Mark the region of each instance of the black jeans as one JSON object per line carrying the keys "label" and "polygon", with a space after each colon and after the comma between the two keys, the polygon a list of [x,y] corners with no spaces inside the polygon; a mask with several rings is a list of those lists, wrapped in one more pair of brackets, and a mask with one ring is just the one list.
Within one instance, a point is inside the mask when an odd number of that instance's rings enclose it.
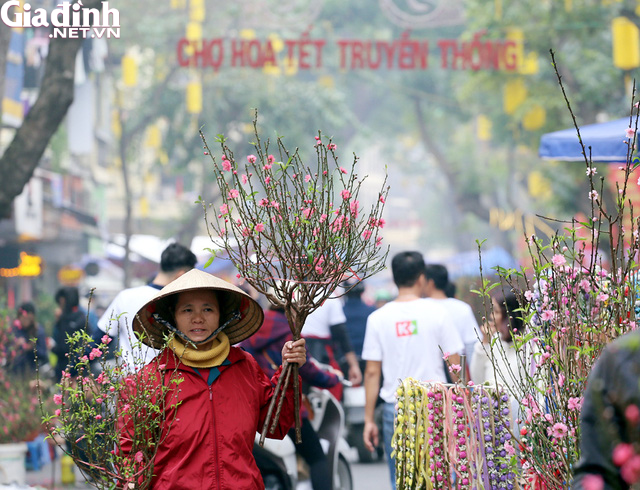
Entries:
{"label": "black jeans", "polygon": [[333,476],[330,470],[327,457],[322,448],[318,436],[307,418],[303,418],[301,423],[302,443],[299,444],[295,443],[296,438],[295,435],[295,427],[288,432],[295,444],[296,451],[305,461],[309,467],[312,486],[314,490],[330,490]]}

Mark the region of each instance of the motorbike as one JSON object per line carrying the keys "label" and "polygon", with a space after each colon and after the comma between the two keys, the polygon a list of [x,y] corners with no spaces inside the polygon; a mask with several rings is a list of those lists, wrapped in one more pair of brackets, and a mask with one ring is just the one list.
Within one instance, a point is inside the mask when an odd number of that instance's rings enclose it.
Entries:
{"label": "motorbike", "polygon": [[[310,422],[320,439],[321,443],[329,462],[329,466],[333,472],[333,490],[353,490],[353,482],[350,463],[348,457],[350,448],[344,437],[345,417],[342,407],[333,395],[327,390],[311,387],[307,396],[313,410],[314,416]],[[254,445],[254,454],[258,467],[262,474],[266,490],[298,490],[311,489],[310,482],[301,480],[298,471],[298,462],[293,441],[287,435],[283,440],[265,439],[264,446],[260,447],[258,443],[260,437],[257,433]],[[347,381],[342,382],[347,385],[351,384]]]}

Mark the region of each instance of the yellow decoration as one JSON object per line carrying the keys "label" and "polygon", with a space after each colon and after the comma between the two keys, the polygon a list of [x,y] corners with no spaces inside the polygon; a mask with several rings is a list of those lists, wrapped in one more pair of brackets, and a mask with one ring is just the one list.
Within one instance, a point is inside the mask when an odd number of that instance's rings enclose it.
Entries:
{"label": "yellow decoration", "polygon": [[517,109],[527,98],[527,91],[524,80],[520,77],[509,80],[506,84],[503,93],[503,103],[505,114],[513,114]]}
{"label": "yellow decoration", "polygon": [[544,124],[546,120],[546,112],[544,108],[539,105],[535,105],[525,114],[522,121],[524,129],[531,131],[537,130],[541,128]]}
{"label": "yellow decoration", "polygon": [[122,72],[122,77],[124,85],[128,87],[134,87],[137,83],[137,65],[136,61],[132,56],[128,55],[124,55],[121,60]]}
{"label": "yellow decoration", "polygon": [[268,36],[268,38],[275,53],[278,53],[284,49],[284,42],[281,37],[274,33],[273,33]]}
{"label": "yellow decoration", "polygon": [[191,114],[198,114],[202,112],[202,84],[198,81],[193,82],[189,82],[186,88],[186,98],[187,112]]}
{"label": "yellow decoration", "polygon": [[188,22],[186,29],[186,34],[185,36],[188,41],[200,41],[202,38],[202,25],[197,22]]}
{"label": "yellow decoration", "polygon": [[171,8],[174,9],[182,9],[186,8],[186,0],[171,0]]}
{"label": "yellow decoration", "polygon": [[477,137],[479,141],[490,141],[492,137],[492,123],[490,119],[484,115],[480,114],[477,118]]}
{"label": "yellow decoration", "polygon": [[161,145],[161,131],[157,124],[153,124],[147,129],[146,146],[153,149],[158,149]]}
{"label": "yellow decoration", "polygon": [[117,110],[114,110],[112,113],[111,129],[113,134],[116,139],[120,138],[122,134],[122,126],[121,126],[119,114]]}
{"label": "yellow decoration", "polygon": [[520,66],[519,73],[523,75],[532,75],[538,73],[539,69],[538,54],[535,52],[531,52],[524,56],[522,65]]}
{"label": "yellow decoration", "polygon": [[617,17],[612,20],[613,63],[615,67],[625,70],[629,70],[640,66],[640,31],[634,23],[625,17]]}
{"label": "yellow decoration", "polygon": [[275,65],[274,64],[270,62],[266,62],[263,67],[263,73],[267,75],[275,76],[279,76],[281,73],[279,66]]}
{"label": "yellow decoration", "polygon": [[248,40],[252,40],[256,38],[256,34],[254,30],[252,29],[242,29],[241,31],[240,29],[239,37],[242,39]]}
{"label": "yellow decoration", "polygon": [[544,177],[539,171],[534,171],[529,174],[528,179],[528,184],[529,194],[533,197],[540,198],[551,197],[551,186],[549,180]]}
{"label": "yellow decoration", "polygon": [[565,7],[565,11],[569,12],[573,10],[573,0],[566,0],[564,1]]}
{"label": "yellow decoration", "polygon": [[150,208],[148,198],[147,200],[146,196],[142,196],[140,199],[139,203],[140,209],[140,216],[144,218],[144,217],[148,217]]}

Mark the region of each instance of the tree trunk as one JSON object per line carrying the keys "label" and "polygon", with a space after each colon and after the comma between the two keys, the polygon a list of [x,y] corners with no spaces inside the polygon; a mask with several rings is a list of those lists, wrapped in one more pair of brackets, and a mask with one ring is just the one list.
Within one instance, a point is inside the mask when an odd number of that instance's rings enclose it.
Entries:
{"label": "tree trunk", "polygon": [[[37,100],[25,117],[23,123],[17,130],[12,141],[0,159],[0,218],[8,218],[11,214],[11,206],[14,198],[20,194],[36,168],[51,138],[63,120],[73,100],[74,94],[74,76],[76,55],[84,39],[72,39],[54,38],[50,42],[45,71]],[[84,8],[98,8],[100,0],[84,0]],[[4,52],[6,60],[6,50],[3,44],[0,52]]]}

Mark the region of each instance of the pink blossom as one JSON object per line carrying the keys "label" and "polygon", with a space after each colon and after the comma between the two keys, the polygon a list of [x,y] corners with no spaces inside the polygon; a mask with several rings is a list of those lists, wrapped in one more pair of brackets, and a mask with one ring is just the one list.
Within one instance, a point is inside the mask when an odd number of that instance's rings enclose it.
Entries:
{"label": "pink blossom", "polygon": [[220,213],[223,215],[225,215],[229,212],[227,204],[222,204],[219,209],[220,209]]}
{"label": "pink blossom", "polygon": [[380,194],[379,201],[384,204],[386,202],[384,197],[385,196],[381,195]]}
{"label": "pink blossom", "polygon": [[636,132],[634,128],[626,128],[625,133],[627,138],[633,138]]}
{"label": "pink blossom", "polygon": [[255,163],[257,159],[255,155],[251,154],[252,155],[248,155],[247,158],[248,163],[253,164]]}
{"label": "pink blossom", "polygon": [[327,215],[323,213],[320,217],[319,222],[322,223],[326,220],[328,216]]}
{"label": "pink blossom", "polygon": [[331,143],[327,145],[327,149],[330,150],[334,150],[334,152],[337,148],[336,144],[332,143]]}
{"label": "pink blossom", "polygon": [[272,164],[268,164],[270,163],[263,165],[263,170],[270,170],[272,168]]}
{"label": "pink blossom", "polygon": [[234,199],[238,197],[239,195],[239,191],[236,189],[230,189],[228,193],[228,199]]}
{"label": "pink blossom", "polygon": [[449,371],[452,373],[457,373],[461,371],[461,366],[458,364],[453,364],[449,366]]}
{"label": "pink blossom", "polygon": [[263,232],[265,228],[263,223],[259,223],[255,225],[255,231],[258,232]]}
{"label": "pink blossom", "polygon": [[594,201],[598,199],[598,192],[595,190],[593,190],[589,192],[589,199],[593,200]]}
{"label": "pink blossom", "polygon": [[109,335],[105,335],[101,338],[101,342],[106,345],[108,345],[112,340],[110,336]]}
{"label": "pink blossom", "polygon": [[97,348],[93,348],[89,355],[90,360],[94,360],[94,359],[102,356],[102,352],[101,350]]}
{"label": "pink blossom", "polygon": [[632,424],[637,425],[640,421],[640,409],[636,404],[631,404],[625,408],[625,418]]}
{"label": "pink blossom", "polygon": [[97,420],[101,420],[102,419],[102,415],[99,414],[95,416],[96,421]]}
{"label": "pink blossom", "polygon": [[620,467],[626,463],[634,454],[633,445],[626,443],[619,443],[614,449],[612,455],[612,461],[616,466]]}
{"label": "pink blossom", "polygon": [[248,227],[244,227],[242,231],[242,235],[243,237],[247,237],[251,235],[251,231]]}
{"label": "pink blossom", "polygon": [[378,225],[380,228],[384,228],[384,227],[386,223],[386,221],[382,218],[378,220]]}
{"label": "pink blossom", "polygon": [[339,171],[344,174],[347,174],[347,170],[344,168],[343,167],[339,167]]}
{"label": "pink blossom", "polygon": [[272,154],[268,155],[267,161],[271,164],[275,162],[275,158]]}
{"label": "pink blossom", "polygon": [[61,415],[61,411],[60,409],[56,409],[54,413],[55,415],[55,416],[59,417]]}
{"label": "pink blossom", "polygon": [[224,159],[222,161],[222,167],[224,171],[231,171],[232,167],[230,162],[228,160]]}
{"label": "pink blossom", "polygon": [[341,191],[341,196],[344,200],[348,200],[351,196],[351,194],[349,190],[345,189]]}
{"label": "pink blossom", "polygon": [[356,219],[358,215],[358,210],[359,202],[358,200],[355,200],[350,203],[350,210]]}
{"label": "pink blossom", "polygon": [[323,270],[324,269],[320,266],[318,264],[315,268],[315,270],[318,274],[322,274]]}
{"label": "pink blossom", "polygon": [[589,175],[593,175],[597,174],[597,169],[594,167],[589,167],[586,171],[586,175],[589,176]]}
{"label": "pink blossom", "polygon": [[583,477],[582,482],[582,487],[586,490],[604,490],[604,482],[602,476],[593,474],[588,474]]}
{"label": "pink blossom", "polygon": [[372,235],[372,231],[368,229],[363,232],[362,237],[366,240],[370,239]]}
{"label": "pink blossom", "polygon": [[97,397],[99,398],[96,398],[96,402],[99,404],[100,404],[104,401],[103,400],[101,397]]}
{"label": "pink blossom", "polygon": [[568,408],[571,410],[580,410],[583,402],[583,398],[581,397],[570,397],[568,401]]}
{"label": "pink blossom", "polygon": [[135,461],[139,463],[143,461],[144,457],[142,452],[140,451],[138,451],[135,455],[134,457]]}
{"label": "pink blossom", "polygon": [[377,247],[381,246],[382,241],[382,237],[378,236],[380,237],[377,237],[375,244]]}
{"label": "pink blossom", "polygon": [[566,263],[566,259],[563,255],[559,254],[555,254],[552,259],[552,261],[553,265],[558,266],[565,265]]}
{"label": "pink blossom", "polygon": [[241,177],[242,184],[245,185],[247,184],[248,180],[248,178],[246,174],[243,174]]}
{"label": "pink blossom", "polygon": [[548,429],[550,435],[554,438],[559,439],[564,438],[567,434],[568,433],[568,429],[566,425],[558,422],[559,423],[555,423],[552,427]]}
{"label": "pink blossom", "polygon": [[530,290],[526,290],[528,291],[525,291],[524,295],[527,300],[527,301],[531,301],[533,298],[534,294]]}
{"label": "pink blossom", "polygon": [[620,473],[622,477],[627,483],[632,484],[640,481],[640,455],[633,455],[621,468]]}
{"label": "pink blossom", "polygon": [[302,215],[303,213],[304,218],[308,220],[311,215],[312,215],[313,211],[313,209],[311,208],[306,208],[302,210]]}
{"label": "pink blossom", "polygon": [[258,202],[258,206],[264,207],[269,205],[269,203],[268,199],[264,198],[263,198]]}
{"label": "pink blossom", "polygon": [[271,207],[275,208],[277,211],[280,207],[280,204],[276,201],[271,201]]}
{"label": "pink blossom", "polygon": [[588,292],[590,291],[590,283],[588,279],[582,279],[579,284],[580,287],[583,291]]}
{"label": "pink blossom", "polygon": [[63,398],[61,394],[54,394],[53,396],[53,400],[56,405],[62,405],[63,402]]}
{"label": "pink blossom", "polygon": [[442,358],[442,359],[446,361],[449,358],[450,354],[449,352],[444,352]]}
{"label": "pink blossom", "polygon": [[553,319],[555,315],[555,312],[552,310],[545,310],[541,313],[541,317],[542,321],[549,321]]}
{"label": "pink blossom", "polygon": [[605,302],[609,299],[609,295],[607,293],[601,292],[597,295],[597,300],[600,302]]}
{"label": "pink blossom", "polygon": [[311,175],[307,174],[307,176],[306,174],[304,178],[305,182],[307,182],[308,183],[311,179],[312,178]]}
{"label": "pink blossom", "polygon": [[270,175],[269,177],[268,175],[265,179],[265,184],[269,185],[268,184],[270,183],[271,179]]}

